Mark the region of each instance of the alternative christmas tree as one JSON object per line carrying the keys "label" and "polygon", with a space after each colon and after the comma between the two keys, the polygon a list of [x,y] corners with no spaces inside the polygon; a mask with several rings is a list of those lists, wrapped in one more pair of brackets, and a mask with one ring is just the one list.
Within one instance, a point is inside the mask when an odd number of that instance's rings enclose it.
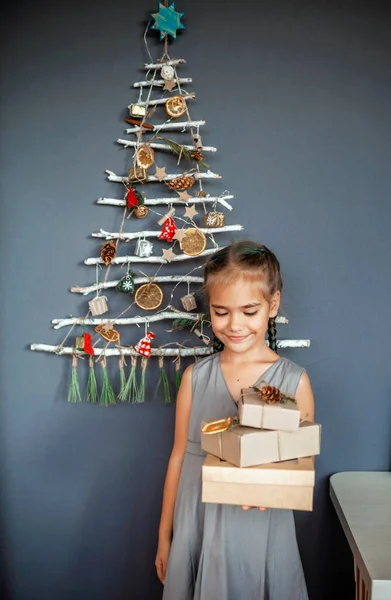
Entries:
{"label": "alternative christmas tree", "polygon": [[[165,401],[169,402],[175,397],[163,362],[165,357],[174,357],[176,390],[180,384],[181,356],[205,356],[219,349],[209,330],[209,316],[197,307],[195,293],[202,283],[202,275],[193,274],[204,266],[204,258],[220,248],[215,237],[224,232],[236,232],[243,229],[240,224],[225,224],[226,211],[231,211],[233,196],[227,192],[220,194],[210,193],[203,188],[221,178],[208,167],[211,158],[216,151],[216,147],[203,145],[200,132],[206,121],[191,119],[190,110],[196,99],[195,93],[189,89],[193,79],[179,76],[179,71],[187,65],[184,59],[171,59],[168,53],[168,36],[176,38],[177,30],[184,28],[174,3],[170,5],[159,3],[159,11],[153,14],[154,22],[151,28],[159,31],[164,44],[163,56],[156,62],[145,65],[146,77],[132,86],[139,90],[138,98],[129,105],[126,133],[130,139],[117,139],[118,143],[130,152],[127,176],[117,175],[110,170],[106,171],[109,180],[120,186],[120,198],[99,198],[98,204],[116,206],[123,210],[119,231],[110,232],[102,229],[92,236],[104,240],[99,257],[86,259],[84,264],[96,267],[96,281],[91,286],[70,288],[72,292],[95,296],[89,301],[85,316],[51,320],[55,329],[69,327],[68,333],[60,345],[31,344],[31,349],[72,356],[72,368],[68,400],[74,402],[84,400],[109,406],[117,401],[142,402],[145,398],[146,369],[150,357],[159,356],[159,389]],[[119,390],[114,391],[109,381],[106,368],[106,358],[119,356]],[[150,327],[161,321],[170,321],[170,340],[160,347]],[[89,370],[86,394],[81,393],[78,377],[78,358],[89,355]],[[129,300],[120,314],[112,314],[106,293],[126,295]],[[136,344],[130,345],[124,334],[125,327],[144,324],[145,330]],[[278,348],[309,346],[309,340],[279,340]],[[98,360],[101,366],[102,383],[100,392],[95,377],[94,365]],[[170,274],[178,263],[191,265],[186,274]],[[179,329],[186,329],[194,340],[179,342]],[[126,356],[131,357],[129,373],[125,373]],[[142,269],[151,266],[157,266],[149,276]],[[81,335],[75,336],[75,327],[82,327]],[[277,323],[287,323],[285,318],[277,317]],[[120,268],[127,270],[119,275]]]}

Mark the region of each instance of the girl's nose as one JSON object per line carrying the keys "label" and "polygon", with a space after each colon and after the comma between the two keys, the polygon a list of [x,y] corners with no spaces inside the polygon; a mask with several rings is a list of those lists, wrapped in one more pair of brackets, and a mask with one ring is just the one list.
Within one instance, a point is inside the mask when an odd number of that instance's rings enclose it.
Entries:
{"label": "girl's nose", "polygon": [[229,329],[232,331],[240,331],[243,329],[243,325],[240,316],[232,315],[230,317],[229,325]]}

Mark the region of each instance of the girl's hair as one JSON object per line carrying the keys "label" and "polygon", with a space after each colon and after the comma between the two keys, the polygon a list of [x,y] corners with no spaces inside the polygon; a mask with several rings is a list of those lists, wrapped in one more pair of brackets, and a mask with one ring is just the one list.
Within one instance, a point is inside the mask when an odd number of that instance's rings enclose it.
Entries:
{"label": "girl's hair", "polygon": [[[258,283],[262,287],[262,292],[269,303],[275,293],[282,290],[283,285],[281,276],[279,263],[274,253],[265,246],[251,241],[242,241],[234,243],[219,250],[207,260],[204,273],[204,291],[208,299],[212,285],[216,284],[225,285],[232,283],[240,277],[244,277],[248,280]],[[269,346],[273,351],[277,351],[275,318],[269,318],[268,335]]]}

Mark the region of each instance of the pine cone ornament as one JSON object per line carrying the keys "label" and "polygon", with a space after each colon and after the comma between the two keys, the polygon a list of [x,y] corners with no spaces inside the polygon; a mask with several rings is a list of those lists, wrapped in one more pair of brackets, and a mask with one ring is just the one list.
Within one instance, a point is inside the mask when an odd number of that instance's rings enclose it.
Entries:
{"label": "pine cone ornament", "polygon": [[202,161],[203,160],[203,156],[202,152],[198,151],[194,151],[192,154],[192,158],[198,162]]}
{"label": "pine cone ornament", "polygon": [[267,385],[258,390],[261,396],[261,399],[269,404],[275,404],[281,401],[282,397],[281,391],[276,387],[271,385]]}
{"label": "pine cone ornament", "polygon": [[171,189],[177,191],[183,191],[190,188],[194,185],[195,181],[195,180],[193,176],[184,175],[176,178],[170,181],[166,182],[166,185]]}
{"label": "pine cone ornament", "polygon": [[113,241],[109,241],[102,246],[101,251],[101,257],[106,266],[108,266],[116,256],[116,243]]}

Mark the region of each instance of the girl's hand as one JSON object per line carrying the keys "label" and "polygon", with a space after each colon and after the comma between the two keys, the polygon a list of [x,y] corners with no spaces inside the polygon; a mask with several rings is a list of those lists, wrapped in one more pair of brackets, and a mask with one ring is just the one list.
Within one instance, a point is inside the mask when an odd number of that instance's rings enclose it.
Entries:
{"label": "girl's hand", "polygon": [[166,540],[159,540],[158,548],[156,557],[155,562],[156,569],[157,571],[157,575],[162,584],[164,585],[169,554],[170,552],[171,543],[168,539]]}
{"label": "girl's hand", "polygon": [[[244,510],[248,510],[252,508],[256,508],[257,507],[247,506],[242,506],[243,511]],[[262,511],[266,511],[268,509],[264,507],[258,507],[258,510]]]}

